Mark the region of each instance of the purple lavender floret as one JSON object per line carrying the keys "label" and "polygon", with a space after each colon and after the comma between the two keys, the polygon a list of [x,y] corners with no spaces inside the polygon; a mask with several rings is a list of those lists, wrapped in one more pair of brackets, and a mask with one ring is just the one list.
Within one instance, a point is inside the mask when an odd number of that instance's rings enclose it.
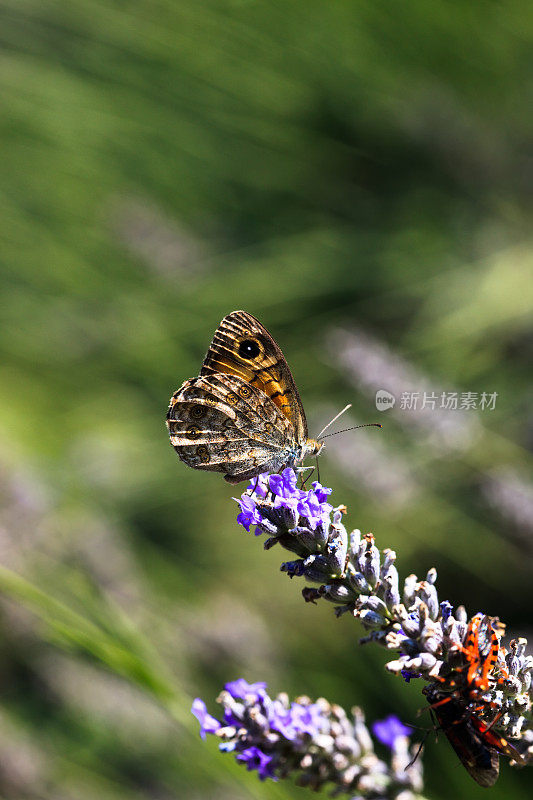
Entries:
{"label": "purple lavender floret", "polygon": [[388,726],[388,743],[392,750],[389,764],[378,758],[374,751],[372,740],[360,709],[353,709],[354,718],[350,719],[342,708],[321,698],[314,703],[306,696],[291,702],[285,693],[271,699],[263,682],[252,684],[241,679],[228,683],[217,701],[222,704],[224,723],[209,715],[203,702],[198,698],[193,704],[193,712],[201,724],[201,736],[211,732],[220,740],[219,749],[224,752],[233,752],[235,759],[249,770],[257,771],[260,780],[295,777],[298,784],[315,789],[331,784],[334,794],[343,793],[355,794],[361,800],[396,800],[401,794],[402,800],[419,800],[422,783],[422,769],[420,760],[410,769],[406,770],[416,748],[411,752],[401,723],[396,718],[395,728],[390,718],[380,724]]}
{"label": "purple lavender floret", "polygon": [[266,780],[268,777],[276,781],[277,779],[272,770],[272,765],[273,757],[265,753],[255,746],[251,746],[237,753],[236,760],[246,764],[247,771],[257,770],[260,780]]}
{"label": "purple lavender floret", "polygon": [[453,613],[454,607],[449,601],[445,600],[440,603],[440,608],[443,622],[446,623],[447,621]]}
{"label": "purple lavender floret", "polygon": [[297,510],[301,517],[306,517],[310,527],[314,532],[318,525],[327,525],[330,521],[330,516],[333,509],[333,506],[326,502],[320,502],[318,497],[313,488],[300,500],[297,506]]}
{"label": "purple lavender floret", "polygon": [[410,683],[411,680],[422,677],[422,673],[414,673],[409,670],[403,669],[399,671],[406,683]]}
{"label": "purple lavender floret", "polygon": [[207,733],[216,733],[222,724],[208,713],[204,701],[197,697],[193,702],[191,711],[200,723],[200,735],[202,739],[205,739]]}
{"label": "purple lavender floret", "polygon": [[258,701],[266,696],[266,690],[267,684],[264,682],[258,682],[250,684],[242,678],[235,680],[225,684],[225,690],[228,691],[233,698],[243,700],[246,698],[253,698],[254,701]]}
{"label": "purple lavender floret", "polygon": [[313,490],[319,502],[323,503],[327,501],[327,497],[331,494],[333,490],[329,488],[322,486],[317,480],[312,483]]}
{"label": "purple lavender floret", "polygon": [[324,731],[324,722],[322,718],[322,714],[317,704],[303,705],[297,702],[293,702],[288,710],[280,701],[273,701],[271,708],[271,712],[269,715],[269,721],[272,729],[275,730],[288,740],[294,742],[306,734],[311,737]]}
{"label": "purple lavender floret", "polygon": [[[310,490],[304,490],[297,487],[297,473],[291,468],[285,468],[282,473],[268,476],[264,474],[252,479],[246,491],[237,501],[242,509],[236,521],[249,531],[252,524],[260,527],[260,532],[273,533],[273,523],[284,522],[287,531],[297,527],[305,529],[311,536],[319,525],[328,527],[330,523],[330,517],[333,507],[325,500],[332,490],[315,481]],[[290,512],[284,515],[272,513],[275,509]]]}
{"label": "purple lavender floret", "polygon": [[270,475],[268,481],[271,492],[275,495],[279,505],[284,501],[291,501],[298,500],[307,493],[297,487],[297,476],[293,469],[287,468],[280,474],[276,474]]}
{"label": "purple lavender floret", "polygon": [[252,479],[248,487],[248,490],[253,491],[256,496],[263,498],[268,494],[269,488],[269,483],[270,473],[262,473]]}
{"label": "purple lavender floret", "polygon": [[402,723],[396,715],[392,714],[382,720],[378,720],[372,724],[372,730],[376,738],[383,744],[392,749],[397,738],[401,736],[409,736],[412,730]]}
{"label": "purple lavender floret", "polygon": [[[259,526],[262,521],[262,517],[257,508],[255,499],[251,496],[243,495],[240,500],[241,513],[237,517],[237,522],[243,526],[249,532],[252,525]],[[261,531],[256,529],[256,534],[261,533]]]}

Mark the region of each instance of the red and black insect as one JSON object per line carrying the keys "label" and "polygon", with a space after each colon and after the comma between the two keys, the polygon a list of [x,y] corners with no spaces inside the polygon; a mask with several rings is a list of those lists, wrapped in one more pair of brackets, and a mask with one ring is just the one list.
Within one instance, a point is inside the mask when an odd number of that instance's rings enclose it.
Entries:
{"label": "red and black insect", "polygon": [[[470,621],[463,644],[455,648],[458,653],[462,655],[462,663],[454,668],[449,676],[437,678],[445,689],[464,699],[475,700],[492,688],[498,685],[502,685],[508,677],[507,671],[498,660],[500,648],[500,640],[496,632],[495,627],[497,621],[477,613]],[[494,676],[494,670],[498,663],[499,668],[498,676]]]}
{"label": "red and black insect", "polygon": [[499,638],[495,630],[496,621],[478,614],[469,623],[463,645],[457,648],[462,655],[462,663],[453,669],[449,675],[438,678],[440,685],[431,684],[423,690],[440,727],[444,732],[465,768],[478,784],[485,787],[492,786],[498,778],[500,753],[521,762],[522,757],[519,751],[501,735],[492,730],[500,715],[494,711],[494,704],[482,697],[491,688],[502,685],[509,675],[500,662],[498,676],[493,672],[497,664],[500,645]]}

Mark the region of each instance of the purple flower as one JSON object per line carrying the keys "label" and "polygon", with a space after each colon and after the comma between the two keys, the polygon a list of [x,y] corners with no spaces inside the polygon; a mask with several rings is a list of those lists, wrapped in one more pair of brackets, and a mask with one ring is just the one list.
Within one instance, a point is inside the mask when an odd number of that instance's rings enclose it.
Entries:
{"label": "purple flower", "polygon": [[440,606],[443,622],[446,622],[453,612],[453,605],[447,600],[440,603]]}
{"label": "purple flower", "polygon": [[[290,703],[285,693],[270,698],[263,682],[251,684],[241,678],[226,685],[218,700],[222,705],[225,719],[232,718],[227,724],[219,723],[208,715],[202,701],[196,700],[193,709],[207,732],[216,732],[220,751],[231,752],[238,763],[244,764],[249,771],[256,771],[260,780],[297,777],[298,783],[318,789],[328,784],[333,784],[334,793],[358,791],[360,798],[399,796],[400,789],[415,789],[418,797],[421,786],[420,773],[412,770],[404,775],[404,767],[411,757],[405,739],[399,739],[409,731],[395,716],[375,724],[385,729],[380,738],[392,747],[392,763],[390,767],[373,754],[373,744],[361,711],[354,709],[353,721],[349,719],[343,709],[322,699],[314,703],[304,697]],[[383,783],[383,776],[387,776],[387,784]]]}
{"label": "purple flower", "polygon": [[320,504],[321,503],[326,502],[327,498],[333,491],[331,488],[323,487],[317,480],[312,483],[313,490]]}
{"label": "purple flower", "polygon": [[244,679],[240,678],[236,680],[225,684],[225,690],[229,692],[234,699],[238,699],[253,698],[253,703],[263,699],[266,695],[266,688],[267,684],[264,682],[258,682],[251,684],[247,683]]}
{"label": "purple flower", "polygon": [[291,710],[286,708],[281,703],[274,703],[269,714],[269,722],[271,729],[277,731],[286,739],[290,741],[294,740],[296,738],[297,732],[293,725]]}
{"label": "purple flower", "polygon": [[301,490],[297,489],[297,476],[293,469],[289,468],[285,468],[281,474],[274,474],[269,476],[269,483],[271,491],[276,495],[281,498],[289,500],[294,498],[295,494],[299,498]]}
{"label": "purple flower", "polygon": [[282,704],[274,702],[269,712],[269,721],[271,729],[278,731],[285,738],[290,741],[294,741],[299,736],[306,734],[313,736],[321,732],[324,720],[317,704],[312,704],[306,706],[296,702],[292,703],[289,709],[285,708]]}
{"label": "purple flower", "polygon": [[246,492],[252,492],[256,495],[264,499],[267,495],[269,490],[269,481],[268,483],[269,473],[262,473],[251,479],[250,483],[247,488]]}
{"label": "purple flower", "polygon": [[311,490],[305,491],[297,487],[298,476],[294,469],[287,467],[279,474],[262,473],[251,481],[245,492],[238,501],[241,511],[236,520],[249,532],[252,525],[262,526],[263,530],[256,526],[256,535],[273,527],[275,532],[275,522],[271,522],[272,508],[262,510],[262,502],[271,493],[273,500],[273,509],[285,509],[291,513],[282,517],[282,524],[290,529],[297,525],[299,516],[303,516],[303,525],[314,532],[320,525],[327,534],[331,520],[330,516],[333,508],[326,500],[332,490],[315,481]]}
{"label": "purple flower", "polygon": [[281,508],[288,509],[292,514],[293,524],[295,524],[298,516],[297,509],[299,501],[299,496],[294,496],[290,498],[286,498],[275,496],[274,501],[274,508],[278,509]]}
{"label": "purple flower", "polygon": [[333,508],[328,502],[320,502],[312,490],[305,497],[301,499],[297,506],[298,513],[309,521],[309,527],[314,531],[319,524],[329,527],[330,519],[330,514]]}
{"label": "purple flower", "polygon": [[207,733],[214,733],[222,726],[220,722],[208,713],[204,701],[197,697],[193,702],[191,709],[191,711],[200,723],[200,735],[202,739],[205,739]]}
{"label": "purple flower", "polygon": [[306,564],[304,560],[300,559],[292,561],[281,563],[280,571],[287,572],[290,578],[296,577],[300,577],[305,574],[305,568]]}
{"label": "purple flower", "polygon": [[405,681],[405,682],[409,683],[412,679],[415,679],[421,677],[422,673],[414,673],[409,670],[405,669],[401,669],[400,672]]}
{"label": "purple flower", "polygon": [[247,770],[257,770],[259,778],[262,780],[269,778],[276,780],[271,766],[272,756],[266,754],[259,748],[255,746],[251,746],[236,755],[236,759],[246,764]]}
{"label": "purple flower", "polygon": [[260,513],[257,508],[255,499],[253,497],[243,494],[240,499],[237,500],[241,508],[241,512],[237,517],[237,522],[242,525],[249,533],[251,525],[259,525],[263,521]]}
{"label": "purple flower", "polygon": [[378,740],[390,748],[392,748],[396,739],[401,736],[407,736],[411,733],[410,729],[402,723],[396,715],[390,715],[384,719],[376,721],[372,726],[373,733]]}
{"label": "purple flower", "polygon": [[280,475],[276,474],[270,476],[269,480],[270,488],[274,495],[274,508],[287,508],[295,514],[300,498],[306,494],[297,487],[297,476],[293,469],[287,467]]}

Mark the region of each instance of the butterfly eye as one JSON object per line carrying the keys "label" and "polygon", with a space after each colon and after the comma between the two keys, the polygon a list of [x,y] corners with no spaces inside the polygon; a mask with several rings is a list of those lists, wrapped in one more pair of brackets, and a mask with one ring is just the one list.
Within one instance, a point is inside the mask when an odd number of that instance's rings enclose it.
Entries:
{"label": "butterfly eye", "polygon": [[251,396],[251,389],[247,386],[241,386],[238,391],[240,396],[245,399]]}
{"label": "butterfly eye", "polygon": [[256,339],[245,338],[241,340],[238,347],[238,354],[243,358],[248,360],[252,360],[258,357],[262,353],[262,348]]}
{"label": "butterfly eye", "polygon": [[201,419],[205,414],[205,409],[200,405],[196,405],[191,408],[190,412],[190,416],[194,419]]}
{"label": "butterfly eye", "polygon": [[197,438],[201,433],[200,429],[196,426],[192,425],[187,428],[187,432],[189,436],[189,438]]}

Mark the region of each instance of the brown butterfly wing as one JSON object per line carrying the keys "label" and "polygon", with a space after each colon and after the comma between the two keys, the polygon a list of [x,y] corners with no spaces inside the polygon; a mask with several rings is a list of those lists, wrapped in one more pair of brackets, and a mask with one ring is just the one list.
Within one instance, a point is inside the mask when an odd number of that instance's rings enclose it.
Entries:
{"label": "brown butterfly wing", "polygon": [[227,481],[237,483],[264,472],[275,472],[285,465],[294,446],[294,432],[289,420],[283,415],[273,401],[265,397],[262,391],[240,378],[229,374],[220,373],[200,377],[185,382],[172,396],[167,415],[167,425],[171,441],[181,460],[189,466],[198,469],[223,472]]}
{"label": "brown butterfly wing", "polygon": [[255,317],[244,311],[234,311],[225,317],[217,328],[201,369],[201,376],[208,376],[218,372],[237,376],[268,396],[271,400],[292,424],[297,442],[302,443],[307,439],[308,433],[305,413],[292,375],[281,350],[270,334]]}

